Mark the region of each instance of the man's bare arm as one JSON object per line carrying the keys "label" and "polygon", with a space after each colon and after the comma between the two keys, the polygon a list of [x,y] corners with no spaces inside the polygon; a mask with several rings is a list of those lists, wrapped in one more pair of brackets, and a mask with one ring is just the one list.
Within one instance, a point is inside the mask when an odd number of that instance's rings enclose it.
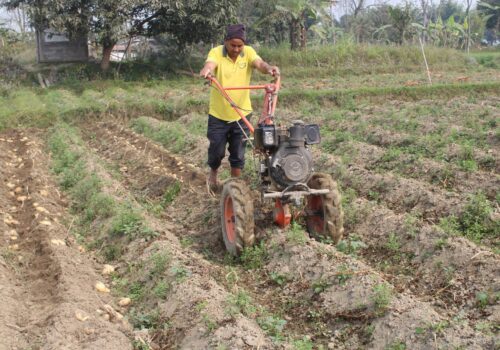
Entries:
{"label": "man's bare arm", "polygon": [[258,59],[253,62],[253,67],[254,67],[264,74],[269,74],[273,76],[280,75],[280,72],[278,67],[276,66],[272,66],[267,63],[261,59]]}
{"label": "man's bare arm", "polygon": [[210,75],[213,75],[214,73],[215,68],[217,67],[217,63],[209,61],[210,62],[206,62],[203,68],[201,69],[200,74],[201,77],[206,78]]}

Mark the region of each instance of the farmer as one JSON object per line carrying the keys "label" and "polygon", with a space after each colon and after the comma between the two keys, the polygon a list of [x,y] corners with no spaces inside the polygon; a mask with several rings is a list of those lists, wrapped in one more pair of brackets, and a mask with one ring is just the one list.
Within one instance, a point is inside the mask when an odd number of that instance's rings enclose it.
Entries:
{"label": "farmer", "polygon": [[[221,189],[217,177],[217,173],[225,154],[226,143],[228,144],[229,156],[232,177],[239,177],[244,166],[245,158],[245,148],[246,142],[245,135],[250,135],[248,128],[237,113],[217,90],[212,89],[210,95],[210,101],[207,132],[207,136],[210,142],[208,150],[208,164],[211,169],[207,180],[210,190],[215,191]],[[263,73],[275,76],[280,74],[278,67],[270,65],[261,59],[253,48],[245,45],[246,40],[245,27],[241,23],[227,26],[224,44],[210,50],[204,66],[200,72],[200,76],[206,78],[213,75],[223,86],[249,86],[253,68],[257,69]],[[249,90],[232,90],[227,92],[246,118],[250,118],[252,110]]]}

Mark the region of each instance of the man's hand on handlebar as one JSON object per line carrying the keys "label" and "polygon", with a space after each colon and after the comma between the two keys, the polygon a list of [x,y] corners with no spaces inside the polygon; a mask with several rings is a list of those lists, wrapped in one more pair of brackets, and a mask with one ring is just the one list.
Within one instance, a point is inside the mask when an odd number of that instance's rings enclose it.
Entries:
{"label": "man's hand on handlebar", "polygon": [[208,68],[203,68],[200,72],[200,76],[206,79],[210,78],[212,75],[212,71]]}
{"label": "man's hand on handlebar", "polygon": [[268,70],[268,74],[273,75],[271,76],[276,77],[280,75],[280,72],[278,67],[276,66],[270,66]]}

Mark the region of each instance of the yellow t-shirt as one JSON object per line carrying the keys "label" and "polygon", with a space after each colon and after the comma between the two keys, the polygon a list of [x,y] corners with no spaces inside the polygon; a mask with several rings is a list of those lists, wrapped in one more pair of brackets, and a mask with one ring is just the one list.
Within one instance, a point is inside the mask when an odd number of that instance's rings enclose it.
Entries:
{"label": "yellow t-shirt", "polygon": [[[249,46],[245,46],[235,62],[234,63],[227,53],[224,44],[212,49],[209,53],[206,62],[215,62],[217,66],[214,73],[217,80],[225,87],[249,86],[252,72],[252,65],[255,60],[260,58],[254,49]],[[237,113],[220,93],[213,87],[210,93],[210,104],[209,113],[215,117],[225,121],[235,121],[241,119]],[[250,97],[250,90],[232,90],[227,92],[236,105],[242,109],[241,111],[245,116],[251,113],[252,109]]]}

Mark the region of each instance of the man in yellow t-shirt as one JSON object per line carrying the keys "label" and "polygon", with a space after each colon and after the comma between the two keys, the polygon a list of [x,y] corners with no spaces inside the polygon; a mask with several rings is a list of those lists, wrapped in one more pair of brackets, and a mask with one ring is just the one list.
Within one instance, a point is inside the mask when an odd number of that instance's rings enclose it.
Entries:
{"label": "man in yellow t-shirt", "polygon": [[[245,124],[240,121],[240,117],[218,91],[211,89],[207,133],[210,144],[208,150],[208,163],[210,170],[208,182],[212,191],[220,188],[217,179],[217,172],[225,153],[226,144],[228,144],[229,156],[232,177],[239,177],[244,166],[245,147],[246,141],[242,129],[245,130],[246,135],[250,135],[249,131]],[[270,65],[261,59],[253,48],[245,45],[246,40],[245,27],[241,24],[227,26],[224,44],[212,49],[209,53],[204,66],[200,72],[200,76],[206,78],[212,74],[220,82],[223,87],[235,86],[248,86],[250,83],[253,67],[265,74],[279,75],[278,67]],[[248,119],[251,115],[252,109],[249,90],[232,90],[227,93]]]}

